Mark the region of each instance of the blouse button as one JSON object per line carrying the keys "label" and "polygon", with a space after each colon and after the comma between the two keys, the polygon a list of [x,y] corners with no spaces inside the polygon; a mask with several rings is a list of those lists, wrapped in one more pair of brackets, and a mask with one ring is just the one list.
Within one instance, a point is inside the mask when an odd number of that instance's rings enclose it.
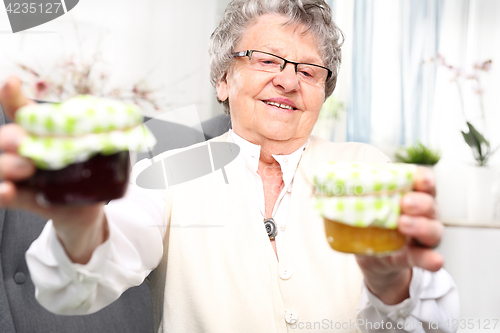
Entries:
{"label": "blouse button", "polygon": [[281,279],[286,280],[290,279],[293,273],[292,269],[288,268],[282,268],[281,270],[280,268],[279,274]]}
{"label": "blouse button", "polygon": [[296,311],[292,310],[285,310],[285,321],[289,324],[293,325],[297,323],[298,317],[298,315]]}

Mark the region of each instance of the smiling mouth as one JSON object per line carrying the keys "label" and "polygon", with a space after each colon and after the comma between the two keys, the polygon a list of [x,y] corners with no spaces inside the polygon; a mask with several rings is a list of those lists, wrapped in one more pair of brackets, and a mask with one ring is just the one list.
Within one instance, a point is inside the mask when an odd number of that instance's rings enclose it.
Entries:
{"label": "smiling mouth", "polygon": [[291,105],[277,103],[275,102],[266,101],[264,100],[263,102],[268,105],[274,106],[280,108],[288,110],[297,110],[296,108],[289,106]]}

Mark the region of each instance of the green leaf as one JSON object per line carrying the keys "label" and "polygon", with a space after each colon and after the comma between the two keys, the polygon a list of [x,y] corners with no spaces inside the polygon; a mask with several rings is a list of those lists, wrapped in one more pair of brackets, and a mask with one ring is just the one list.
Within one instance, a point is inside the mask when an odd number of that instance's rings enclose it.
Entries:
{"label": "green leaf", "polygon": [[469,132],[476,138],[479,143],[485,143],[489,148],[490,144],[489,143],[480,132],[475,129],[473,125],[468,122],[467,123],[467,124],[469,128]]}
{"label": "green leaf", "polygon": [[462,131],[461,132],[463,135],[465,142],[472,148],[477,147],[478,143],[476,138],[469,132],[466,133]]}
{"label": "green leaf", "polygon": [[499,147],[492,151],[490,149],[490,145],[489,141],[484,138],[484,137],[471,123],[467,122],[467,125],[469,129],[468,133],[461,131],[465,141],[471,147],[474,157],[476,161],[479,166],[486,166],[490,157]]}
{"label": "green leaf", "polygon": [[468,145],[472,148],[474,156],[474,157],[481,165],[483,160],[483,156],[481,146],[481,139],[484,140],[484,138],[468,121],[467,124],[470,132],[466,133],[462,132],[464,138]]}

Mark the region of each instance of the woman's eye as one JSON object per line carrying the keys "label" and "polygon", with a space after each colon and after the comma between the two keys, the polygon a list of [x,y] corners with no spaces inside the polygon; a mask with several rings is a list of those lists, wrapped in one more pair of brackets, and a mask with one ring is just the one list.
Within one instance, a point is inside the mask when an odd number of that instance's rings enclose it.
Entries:
{"label": "woman's eye", "polygon": [[312,78],[314,76],[312,72],[306,71],[300,71],[300,75],[301,74],[305,77]]}
{"label": "woman's eye", "polygon": [[263,60],[260,62],[266,65],[276,65],[277,63],[276,61],[272,60]]}

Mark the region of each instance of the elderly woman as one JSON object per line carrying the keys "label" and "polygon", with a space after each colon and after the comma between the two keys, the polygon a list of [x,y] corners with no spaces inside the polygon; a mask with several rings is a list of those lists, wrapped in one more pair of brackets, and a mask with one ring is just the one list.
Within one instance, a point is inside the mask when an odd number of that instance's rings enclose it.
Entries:
{"label": "elderly woman", "polygon": [[[117,299],[124,290],[148,278],[155,311],[155,327],[162,332],[285,332],[295,329],[350,332],[383,329],[389,331],[418,330],[418,324],[449,331],[444,325],[446,320],[458,318],[457,292],[452,280],[442,268],[442,258],[430,248],[439,243],[443,228],[435,218],[434,185],[432,175],[422,170],[417,175],[414,186],[417,191],[404,196],[398,230],[416,240],[404,250],[388,257],[360,258],[331,251],[325,240],[322,220],[309,204],[313,166],[330,159],[367,162],[387,162],[388,158],[372,147],[362,144],[335,144],[310,136],[323,102],[334,91],[340,59],[341,33],[332,20],[330,9],[323,0],[235,0],[229,5],[219,26],[213,34],[210,47],[212,76],[219,99],[231,116],[233,130],[213,140],[239,144],[241,154],[226,167],[228,185],[219,172],[164,190],[146,190],[131,184],[125,197],[106,205],[98,204],[77,208],[39,207],[30,192],[16,190],[12,182],[5,182],[0,189],[0,202],[5,206],[27,208],[51,218],[39,239],[33,243],[27,255],[39,301],[49,310],[64,314],[93,313]],[[33,166],[15,154],[21,134],[16,125],[2,130],[0,138],[4,155],[0,164],[0,174],[7,180],[26,178],[33,173]],[[26,101],[16,80],[12,80],[1,92],[2,103],[11,114]],[[268,237],[262,221],[272,217],[280,229],[276,237]],[[141,162],[134,169],[134,175],[147,165]]]}

